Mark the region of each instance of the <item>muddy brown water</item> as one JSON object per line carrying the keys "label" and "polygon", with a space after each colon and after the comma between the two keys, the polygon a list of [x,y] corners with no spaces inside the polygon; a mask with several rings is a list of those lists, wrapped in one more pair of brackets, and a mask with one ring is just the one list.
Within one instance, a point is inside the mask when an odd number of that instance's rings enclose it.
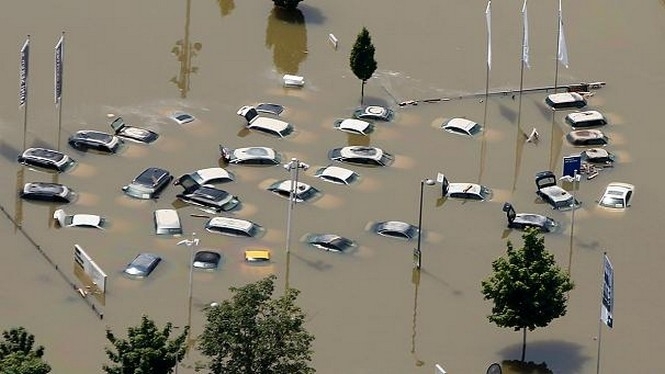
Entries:
{"label": "muddy brown water", "polygon": [[[225,254],[221,271],[193,274],[192,320],[194,335],[203,329],[202,307],[229,296],[228,289],[276,273],[281,293],[285,280],[286,201],[264,190],[270,182],[290,177],[283,168],[229,167],[238,180],[223,187],[240,196],[244,207],[233,215],[256,221],[267,229],[264,236],[253,241],[206,234],[198,210],[175,203],[176,188],[171,185],[157,201],[130,200],[119,189],[147,166],[161,166],[176,174],[218,165],[218,144],[234,147],[261,145],[275,148],[287,158],[296,157],[313,166],[300,177],[325,192],[318,201],[297,205],[293,213],[289,283],[302,291],[299,302],[308,315],[308,327],[315,336],[313,366],[321,373],[431,373],[437,363],[451,373],[481,373],[493,362],[520,358],[521,334],[488,323],[490,304],[482,299],[479,282],[489,274],[491,261],[504,253],[506,238],[521,244],[520,232],[506,232],[502,203],[510,200],[518,210],[547,214],[562,222],[564,231],[546,236],[546,244],[575,281],[566,316],[528,335],[527,360],[546,363],[555,373],[592,373],[596,371],[601,255],[607,250],[616,271],[615,328],[602,330],[600,371],[651,373],[661,366],[658,349],[665,344],[660,317],[665,303],[661,295],[665,259],[660,247],[663,202],[659,139],[664,135],[659,108],[665,83],[662,72],[665,11],[662,1],[564,3],[565,31],[571,68],[559,68],[559,84],[604,80],[608,84],[589,99],[589,106],[609,116],[610,150],[620,157],[616,167],[582,183],[576,194],[584,205],[576,214],[571,248],[571,213],[554,212],[535,199],[533,175],[552,166],[560,174],[562,156],[579,151],[566,144],[562,112],[553,117],[543,104],[545,93],[523,94],[520,114],[517,98],[506,95],[398,107],[397,102],[477,93],[485,91],[486,34],[483,1],[456,2],[304,1],[287,24],[267,1],[163,1],[83,3],[69,0],[56,2],[7,1],[2,11],[0,121],[1,204],[62,271],[66,280],[46,261],[7,217],[0,217],[3,243],[0,327],[23,325],[36,335],[56,373],[98,373],[104,361],[105,327],[121,333],[146,313],[159,322],[188,323],[188,248],[152,234],[152,211],[177,206],[187,235],[196,232],[203,246]],[[366,25],[373,38],[379,68],[365,88],[366,102],[390,105],[397,113],[393,122],[379,125],[368,141],[333,131],[332,120],[348,115],[359,102],[360,84],[348,67],[348,56],[356,34]],[[412,249],[416,243],[382,238],[366,230],[372,222],[395,219],[417,224],[420,180],[445,173],[451,181],[481,182],[495,190],[490,202],[441,201],[439,186],[425,188],[423,211],[423,269],[418,282],[412,277]],[[520,80],[521,1],[493,4],[493,57],[489,90],[518,89]],[[21,178],[15,158],[23,146],[23,109],[18,108],[18,51],[28,33],[31,38],[26,144],[59,147],[80,161],[73,171],[57,176],[26,169]],[[53,205],[22,202],[16,198],[17,183],[40,180],[65,182],[81,194],[77,202],[64,207],[68,212],[104,214],[112,222],[108,230],[60,229],[52,224]],[[359,184],[343,188],[314,179],[313,169],[326,164],[329,148],[365,142],[397,155],[395,165],[381,169],[351,167],[363,176]],[[551,85],[555,81],[556,1],[529,3],[531,69],[524,70],[524,87]],[[83,154],[68,147],[65,138],[78,129],[108,130],[109,114],[122,115],[128,123],[157,130],[161,139],[149,146],[130,144],[118,155]],[[71,287],[73,245],[80,244],[108,274],[108,288],[101,320]],[[283,140],[245,131],[236,111],[241,105],[271,101],[285,105],[284,118],[296,125],[296,135]],[[351,255],[322,254],[299,241],[307,232],[336,232],[356,240],[361,247]],[[613,213],[596,208],[594,202],[610,180],[636,184],[634,204],[627,212]],[[63,30],[65,34],[65,64],[60,141],[58,146],[58,108],[53,104],[53,48]],[[476,139],[457,138],[437,128],[445,117],[464,116],[482,122],[487,107],[486,134]],[[124,279],[120,269],[140,251],[158,252],[165,260],[147,280]],[[274,255],[270,266],[252,267],[242,263],[242,249],[254,246],[269,247]],[[518,113],[524,132],[536,127],[542,136],[539,145],[516,143]],[[283,89],[280,79],[286,73],[305,76],[303,89]],[[199,120],[181,127],[167,118],[175,110],[189,111]],[[178,372],[189,372],[197,356],[192,353]],[[327,41],[329,32],[340,40],[337,51]]]}

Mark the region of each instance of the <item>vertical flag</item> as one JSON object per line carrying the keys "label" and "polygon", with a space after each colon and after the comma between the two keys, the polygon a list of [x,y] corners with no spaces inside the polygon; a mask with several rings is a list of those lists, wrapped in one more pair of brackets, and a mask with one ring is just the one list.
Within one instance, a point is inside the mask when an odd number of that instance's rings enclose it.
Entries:
{"label": "vertical flag", "polygon": [[59,105],[62,93],[63,64],[64,42],[64,33],[60,38],[55,47],[55,69],[54,76],[55,80],[54,89],[55,103]]}
{"label": "vertical flag", "polygon": [[558,46],[557,51],[558,55],[558,59],[567,69],[569,65],[567,49],[564,35],[563,26],[562,13],[561,0],[559,0],[559,25]]}
{"label": "vertical flag", "polygon": [[529,46],[528,29],[527,6],[527,0],[524,0],[522,9],[523,23],[523,32],[522,55],[522,62],[530,69],[529,58]]}
{"label": "vertical flag", "polygon": [[600,317],[601,321],[611,328],[613,327],[613,316],[614,294],[614,273],[612,265],[607,255],[604,253],[603,274],[602,301],[601,310],[601,315]]}
{"label": "vertical flag", "polygon": [[492,51],[491,48],[491,0],[489,0],[487,6],[485,14],[486,14],[487,32],[488,38],[487,55],[487,59],[488,69],[491,70]]}
{"label": "vertical flag", "polygon": [[27,101],[28,89],[29,58],[29,40],[30,42],[29,35],[21,49],[20,54],[20,69],[19,102],[19,106],[23,106]]}

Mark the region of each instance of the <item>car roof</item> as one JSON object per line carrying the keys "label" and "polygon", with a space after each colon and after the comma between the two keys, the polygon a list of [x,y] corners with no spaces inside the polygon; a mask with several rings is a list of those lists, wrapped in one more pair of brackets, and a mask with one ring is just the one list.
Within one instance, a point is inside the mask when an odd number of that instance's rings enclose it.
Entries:
{"label": "car roof", "polygon": [[578,93],[574,92],[564,92],[562,93],[556,93],[548,95],[549,100],[554,103],[565,103],[579,101],[585,101],[584,97]]}
{"label": "car roof", "polygon": [[212,167],[198,170],[194,172],[200,176],[203,180],[222,179],[227,179],[234,180],[233,175],[223,168],[219,167]]}
{"label": "car roof", "polygon": [[236,218],[228,217],[212,217],[205,226],[210,226],[223,227],[237,229],[245,231],[249,231],[255,224],[250,221]]}
{"label": "car roof", "polygon": [[475,183],[455,182],[457,183],[449,183],[448,193],[458,193],[462,192],[467,193],[473,193],[480,194],[483,188],[484,187],[480,185]]}
{"label": "car roof", "polygon": [[347,158],[354,158],[359,157],[377,160],[380,160],[384,153],[382,149],[376,147],[362,146],[348,146],[340,148],[340,152],[341,156]]}
{"label": "car roof", "polygon": [[358,174],[352,170],[336,166],[327,166],[317,170],[315,175],[318,177],[323,176],[333,177],[339,179],[346,181],[354,175]]}
{"label": "car roof", "polygon": [[574,122],[578,122],[598,120],[605,120],[605,116],[598,111],[594,110],[590,110],[586,111],[582,111],[570,113],[566,116],[570,121]]}
{"label": "car roof", "polygon": [[245,159],[261,158],[268,159],[273,159],[276,157],[276,153],[273,148],[265,147],[247,147],[243,148],[238,148],[233,151],[233,155],[238,159],[244,160]]}
{"label": "car roof", "polygon": [[631,184],[622,182],[612,182],[607,185],[606,189],[606,193],[609,193],[611,191],[619,192],[623,195],[627,194],[629,191],[633,191],[635,188],[635,186]]}
{"label": "car roof", "polygon": [[244,250],[245,258],[248,260],[269,260],[270,258],[270,250],[266,249],[255,248]]}
{"label": "car roof", "polygon": [[354,130],[358,132],[365,132],[373,126],[372,124],[366,121],[361,120],[357,119],[352,119],[346,118],[348,119],[344,119],[337,121],[336,126],[340,129],[347,129]]}
{"label": "car roof", "polygon": [[175,209],[157,209],[154,213],[156,222],[158,226],[165,227],[181,227],[180,219],[178,213]]}
{"label": "car roof", "polygon": [[44,182],[29,182],[24,184],[23,191],[27,193],[34,192],[47,192],[57,194],[64,192],[69,190],[67,186],[58,183]]}
{"label": "car roof", "polygon": [[376,225],[376,229],[382,231],[394,231],[407,233],[410,231],[416,230],[417,231],[416,227],[412,225],[402,221],[390,220],[392,221],[386,221],[380,222]]}
{"label": "car roof", "polygon": [[[272,189],[281,191],[290,192],[291,188],[291,180],[283,180],[272,183],[267,189]],[[294,185],[296,186],[295,191],[296,194],[304,192],[314,187],[303,182],[299,181]]]}
{"label": "car roof", "polygon": [[284,121],[272,118],[266,117],[255,117],[248,125],[249,128],[262,128],[270,130],[276,132],[281,133],[286,130],[292,127],[289,123]]}
{"label": "car roof", "polygon": [[24,156],[28,156],[47,159],[51,160],[60,161],[68,157],[67,155],[59,151],[43,148],[36,147],[34,148],[30,148],[26,149],[23,153]]}
{"label": "car roof", "polygon": [[194,261],[211,262],[217,262],[221,259],[221,255],[217,252],[212,251],[208,250],[201,250],[196,252],[194,257]]}
{"label": "car roof", "polygon": [[464,118],[457,117],[451,119],[447,121],[444,127],[454,127],[462,129],[468,132],[469,131],[475,126],[477,125],[477,123],[468,119]]}
{"label": "car roof", "polygon": [[602,131],[595,129],[585,129],[581,130],[575,130],[568,133],[568,137],[573,140],[591,139],[602,138],[606,137]]}

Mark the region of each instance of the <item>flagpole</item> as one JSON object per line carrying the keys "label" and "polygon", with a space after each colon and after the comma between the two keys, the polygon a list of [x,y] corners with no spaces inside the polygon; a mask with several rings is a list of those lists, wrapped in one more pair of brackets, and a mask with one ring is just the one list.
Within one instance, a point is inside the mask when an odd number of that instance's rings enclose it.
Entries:
{"label": "flagpole", "polygon": [[[559,11],[557,17],[557,28],[556,47],[555,70],[553,92],[557,94],[558,88],[559,56],[561,45],[561,16],[562,18],[561,9],[561,0],[559,0]],[[555,141],[554,137],[555,115],[556,111],[552,110],[551,125],[551,139],[549,169],[553,170],[555,166],[554,164],[555,162],[553,152]]]}
{"label": "flagpole", "polygon": [[60,150],[61,137],[62,117],[62,92],[64,64],[64,38],[65,32],[63,31],[60,39],[56,47],[56,55],[55,78],[55,101],[58,106],[58,131],[57,150]]}
{"label": "flagpole", "polygon": [[24,110],[23,117],[23,150],[26,149],[27,127],[28,99],[28,88],[29,66],[29,49],[30,35],[28,34],[25,42],[21,50],[21,60],[20,83],[19,97],[20,103]]}
{"label": "flagpole", "polygon": [[[523,92],[524,70],[525,64],[528,64],[528,29],[527,16],[526,12],[527,0],[524,0],[522,11],[523,19],[523,33],[521,53],[521,59],[520,80],[518,104],[518,111],[516,135],[516,143],[520,141],[521,127],[521,119],[522,97]],[[517,159],[516,161],[513,185],[513,192],[516,188],[517,178],[519,173]],[[516,144],[516,157],[518,157],[517,150],[518,144]]]}
{"label": "flagpole", "polygon": [[483,131],[483,136],[481,145],[480,166],[479,170],[478,183],[481,183],[484,166],[484,162],[486,158],[486,148],[487,120],[488,106],[489,86],[491,66],[491,60],[492,56],[491,51],[491,0],[489,0],[487,5],[486,12],[487,34],[488,40],[487,54],[486,77],[484,100],[484,112],[483,123],[485,127],[485,131]]}

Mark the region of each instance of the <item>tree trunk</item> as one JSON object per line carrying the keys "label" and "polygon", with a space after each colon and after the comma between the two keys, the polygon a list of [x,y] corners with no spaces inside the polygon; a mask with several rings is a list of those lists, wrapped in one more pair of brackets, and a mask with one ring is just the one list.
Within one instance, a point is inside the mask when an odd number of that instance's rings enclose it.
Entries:
{"label": "tree trunk", "polygon": [[522,348],[521,361],[524,362],[525,360],[526,342],[526,335],[527,331],[525,326],[523,329],[523,337]]}
{"label": "tree trunk", "polygon": [[361,105],[363,105],[364,101],[364,90],[365,80],[362,80],[361,87]]}

